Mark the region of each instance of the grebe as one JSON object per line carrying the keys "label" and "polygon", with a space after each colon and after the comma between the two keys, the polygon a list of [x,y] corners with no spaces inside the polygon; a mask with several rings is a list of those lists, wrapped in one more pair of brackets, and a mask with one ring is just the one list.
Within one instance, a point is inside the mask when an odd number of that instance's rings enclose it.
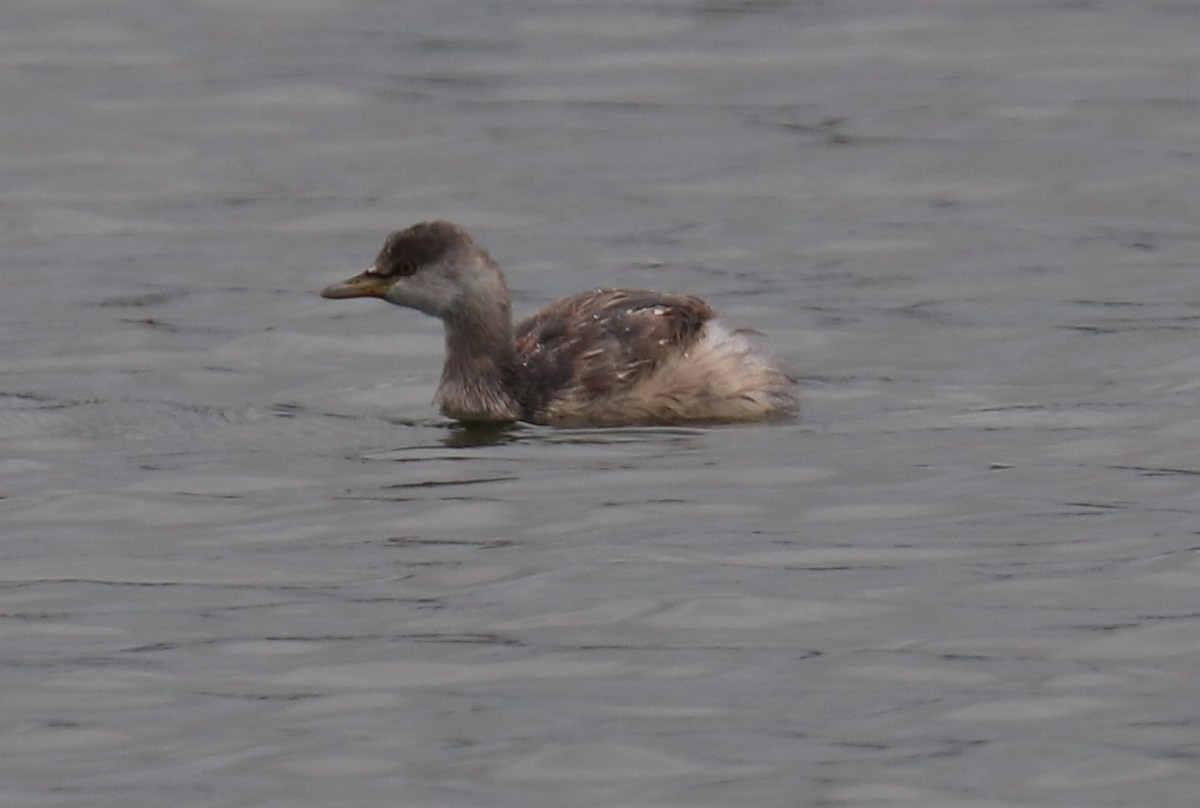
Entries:
{"label": "grebe", "polygon": [[364,272],[320,291],[322,298],[375,297],[440,318],[444,322],[446,359],[435,399],[444,415],[464,422],[526,422],[566,426],[589,426],[737,422],[794,417],[800,405],[792,391],[794,381],[776,362],[760,354],[741,332],[727,328],[709,305],[696,297],[636,289],[597,289],[554,302],[513,327],[509,295],[503,276],[489,254],[461,227],[446,221],[421,222],[389,235],[373,265]]}

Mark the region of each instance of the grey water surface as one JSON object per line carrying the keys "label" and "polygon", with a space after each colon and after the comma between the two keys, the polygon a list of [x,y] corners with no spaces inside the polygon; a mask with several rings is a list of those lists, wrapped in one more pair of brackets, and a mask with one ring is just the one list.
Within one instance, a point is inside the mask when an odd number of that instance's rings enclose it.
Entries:
{"label": "grey water surface", "polygon": [[[788,808],[795,806],[958,808],[1196,806],[1200,773],[1200,10],[1190,2],[695,0],[470,2],[347,0],[4,0],[0,23],[0,805],[116,807]],[[440,417],[431,402],[442,355],[437,322],[375,301],[320,301],[314,290],[367,266],[388,230],[436,216],[463,222],[506,268],[518,314],[582,288],[627,285],[701,294],[795,368],[805,411],[796,424],[745,427],[467,432]]]}

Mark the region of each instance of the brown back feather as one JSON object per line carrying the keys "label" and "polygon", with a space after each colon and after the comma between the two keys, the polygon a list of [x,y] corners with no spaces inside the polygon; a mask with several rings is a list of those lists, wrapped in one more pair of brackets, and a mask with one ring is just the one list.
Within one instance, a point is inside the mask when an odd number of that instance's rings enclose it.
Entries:
{"label": "brown back feather", "polygon": [[643,290],[614,289],[590,291],[557,301],[518,324],[515,337],[517,367],[514,387],[527,419],[538,421],[537,414],[552,400],[563,395],[582,395],[590,398],[618,395],[647,377],[668,356],[687,351],[716,312],[706,303],[696,297]]}

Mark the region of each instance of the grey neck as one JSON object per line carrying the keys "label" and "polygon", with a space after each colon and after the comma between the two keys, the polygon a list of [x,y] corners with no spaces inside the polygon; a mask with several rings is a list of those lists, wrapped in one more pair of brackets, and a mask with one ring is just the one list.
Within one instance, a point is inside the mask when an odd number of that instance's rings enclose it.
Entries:
{"label": "grey neck", "polygon": [[511,391],[515,359],[511,320],[506,304],[487,315],[477,312],[463,312],[444,316],[446,357],[437,395],[437,401],[443,413],[453,418],[469,421],[511,421],[520,418],[520,408]]}

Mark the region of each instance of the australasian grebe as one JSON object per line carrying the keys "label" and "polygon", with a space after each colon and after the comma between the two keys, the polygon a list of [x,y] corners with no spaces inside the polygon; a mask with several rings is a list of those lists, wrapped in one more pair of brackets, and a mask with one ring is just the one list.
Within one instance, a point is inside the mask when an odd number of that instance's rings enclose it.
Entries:
{"label": "australasian grebe", "polygon": [[419,223],[389,235],[373,265],[364,272],[320,291],[324,298],[376,297],[441,318],[445,327],[446,359],[435,399],[446,416],[466,422],[526,422],[567,426],[738,422],[792,417],[799,411],[792,380],[776,362],[758,352],[742,332],[725,327],[708,304],[696,297],[636,289],[596,289],[552,303],[514,327],[511,321],[509,293],[497,265],[463,228],[443,220]]}

